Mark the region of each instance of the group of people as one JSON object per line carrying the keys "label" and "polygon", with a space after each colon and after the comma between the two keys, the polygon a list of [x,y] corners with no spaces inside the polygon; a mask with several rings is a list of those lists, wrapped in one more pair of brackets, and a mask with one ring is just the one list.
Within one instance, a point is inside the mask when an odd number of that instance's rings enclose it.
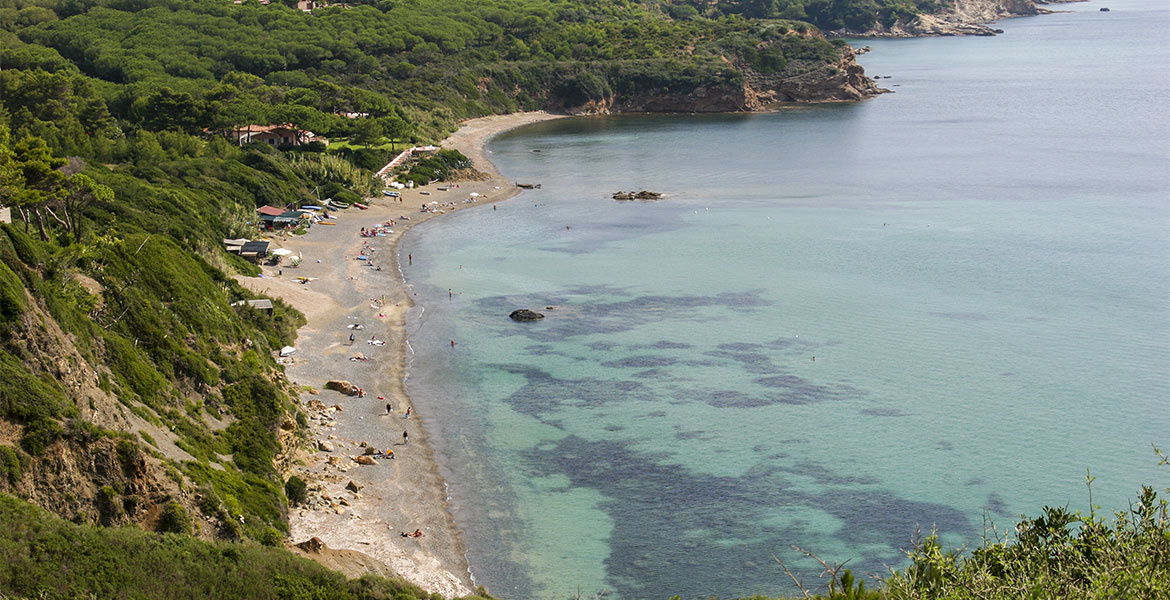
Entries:
{"label": "group of people", "polygon": [[358,234],[362,237],[373,237],[391,235],[393,232],[391,228],[395,225],[395,221],[391,219],[385,223],[368,228],[363,227]]}

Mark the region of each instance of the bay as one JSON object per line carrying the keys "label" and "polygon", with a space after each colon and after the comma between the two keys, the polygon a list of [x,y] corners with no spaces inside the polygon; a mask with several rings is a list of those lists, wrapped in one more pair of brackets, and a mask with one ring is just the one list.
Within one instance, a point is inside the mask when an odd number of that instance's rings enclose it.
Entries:
{"label": "bay", "polygon": [[[949,545],[977,544],[988,521],[1001,528],[1048,505],[1088,510],[1085,468],[1093,470],[1093,501],[1107,510],[1124,509],[1141,484],[1167,487],[1150,445],[1170,447],[1170,283],[1170,10],[1158,1],[1060,5],[1067,13],[1003,21],[1000,37],[871,40],[861,63],[893,92],[862,103],[798,107],[769,114],[593,117],[546,122],[504,134],[489,145],[495,164],[512,179],[544,184],[507,202],[457,213],[411,229],[400,250],[415,257],[405,273],[417,296],[408,324],[411,347],[408,387],[439,455],[476,581],[506,599],[589,597],[604,589],[608,598],[726,597],[797,592],[772,557],[777,556],[814,588],[821,569],[791,546],[876,574],[903,567],[912,536],[935,528]],[[633,188],[666,192],[660,202],[615,202],[609,194]],[[548,316],[537,323],[514,323],[506,317],[515,308],[535,308]]]}

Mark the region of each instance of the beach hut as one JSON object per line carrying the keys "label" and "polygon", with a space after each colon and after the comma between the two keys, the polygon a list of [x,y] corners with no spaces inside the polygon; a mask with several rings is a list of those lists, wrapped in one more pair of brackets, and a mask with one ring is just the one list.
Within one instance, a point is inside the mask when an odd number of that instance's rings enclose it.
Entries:
{"label": "beach hut", "polygon": [[244,244],[245,244],[250,240],[243,238],[237,239],[223,239],[225,250],[230,253],[239,254]]}
{"label": "beach hut", "polygon": [[272,302],[268,299],[254,299],[252,300],[243,300],[231,303],[231,306],[246,306],[266,313],[270,315],[275,311]]}
{"label": "beach hut", "polygon": [[240,252],[241,257],[261,259],[267,256],[270,243],[269,241],[250,241],[242,245]]}

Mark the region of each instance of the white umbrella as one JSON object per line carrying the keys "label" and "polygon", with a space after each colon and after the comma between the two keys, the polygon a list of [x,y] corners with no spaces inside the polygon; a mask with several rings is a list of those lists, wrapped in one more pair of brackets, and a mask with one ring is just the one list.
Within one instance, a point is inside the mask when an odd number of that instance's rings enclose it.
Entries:
{"label": "white umbrella", "polygon": [[285,256],[293,253],[292,251],[284,248],[278,248],[280,249],[272,250],[272,254],[276,256]]}
{"label": "white umbrella", "polygon": [[481,194],[473,192],[471,194],[470,192],[470,197],[474,198],[479,196]]}

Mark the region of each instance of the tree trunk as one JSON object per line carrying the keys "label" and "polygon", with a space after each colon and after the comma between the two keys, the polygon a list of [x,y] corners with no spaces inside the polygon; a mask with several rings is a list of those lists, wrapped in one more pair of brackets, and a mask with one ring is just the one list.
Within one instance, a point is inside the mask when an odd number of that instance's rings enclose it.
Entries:
{"label": "tree trunk", "polygon": [[45,227],[42,214],[38,206],[34,211],[37,217],[39,233],[42,241],[49,241]]}

